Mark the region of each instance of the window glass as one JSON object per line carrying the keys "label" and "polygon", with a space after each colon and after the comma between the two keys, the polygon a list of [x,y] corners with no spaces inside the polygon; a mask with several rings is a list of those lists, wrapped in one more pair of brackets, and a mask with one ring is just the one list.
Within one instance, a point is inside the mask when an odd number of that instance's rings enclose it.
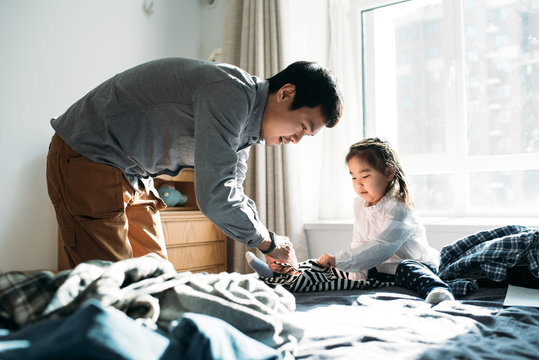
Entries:
{"label": "window glass", "polygon": [[502,1],[474,0],[413,0],[361,11],[362,31],[363,92],[365,135],[387,137],[398,151],[410,179],[418,210],[425,214],[494,216],[509,213],[524,216],[539,215],[539,108],[539,1],[506,0]]}

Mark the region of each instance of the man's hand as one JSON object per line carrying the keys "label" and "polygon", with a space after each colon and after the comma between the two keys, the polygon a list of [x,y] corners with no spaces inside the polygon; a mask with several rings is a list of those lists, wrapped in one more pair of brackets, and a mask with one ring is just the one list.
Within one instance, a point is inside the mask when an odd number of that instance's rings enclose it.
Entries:
{"label": "man's hand", "polygon": [[[272,271],[280,273],[292,273],[295,271],[291,268],[298,268],[298,263],[293,246],[288,237],[281,236],[274,234],[275,249],[273,251],[264,255],[266,256],[268,265]],[[291,265],[291,267],[284,266],[280,265],[274,263],[275,260],[282,263],[286,263]],[[267,244],[266,246],[261,248],[262,251],[268,248]]]}
{"label": "man's hand", "polygon": [[335,257],[329,254],[325,253],[324,254],[320,256],[317,260],[318,264],[323,267],[327,268],[331,268],[336,266],[336,261]]}
{"label": "man's hand", "polygon": [[294,275],[299,275],[302,273],[298,271],[291,265],[286,265],[284,266],[280,264],[285,264],[285,263],[268,255],[265,255],[267,261],[268,267],[269,267],[271,271],[283,274]]}

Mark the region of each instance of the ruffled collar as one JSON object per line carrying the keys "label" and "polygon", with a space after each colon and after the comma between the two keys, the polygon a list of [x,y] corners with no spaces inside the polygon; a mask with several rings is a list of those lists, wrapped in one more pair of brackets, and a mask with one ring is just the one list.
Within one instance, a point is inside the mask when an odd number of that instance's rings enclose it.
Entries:
{"label": "ruffled collar", "polygon": [[377,204],[371,206],[367,206],[367,203],[363,198],[359,197],[362,205],[366,212],[367,211],[378,211],[381,209],[386,207],[388,203],[393,202],[396,198],[392,191],[388,191],[383,197]]}

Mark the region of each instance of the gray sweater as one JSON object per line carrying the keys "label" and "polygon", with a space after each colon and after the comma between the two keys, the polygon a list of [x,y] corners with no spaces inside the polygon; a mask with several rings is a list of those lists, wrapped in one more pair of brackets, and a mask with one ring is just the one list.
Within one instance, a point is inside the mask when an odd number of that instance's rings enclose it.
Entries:
{"label": "gray sweater", "polygon": [[176,175],[182,168],[195,166],[196,171],[195,187],[198,203],[204,214],[229,236],[251,247],[257,246],[268,234],[266,227],[260,222],[254,202],[245,195],[243,189],[249,146],[262,142],[261,121],[269,90],[268,83],[253,76],[236,67],[199,60],[179,58],[168,58],[145,63],[118,74],[98,86],[74,104],[62,116],[51,120],[52,126],[60,137],[78,153],[94,161],[112,165],[120,169],[136,190],[140,179],[147,189],[153,187],[153,177],[163,174]]}

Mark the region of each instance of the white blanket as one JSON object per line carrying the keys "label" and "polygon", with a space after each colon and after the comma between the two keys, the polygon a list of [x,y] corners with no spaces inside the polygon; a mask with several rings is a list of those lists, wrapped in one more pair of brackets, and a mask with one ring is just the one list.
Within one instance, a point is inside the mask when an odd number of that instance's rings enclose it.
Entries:
{"label": "white blanket", "polygon": [[253,276],[234,273],[206,274],[176,273],[171,263],[155,255],[148,255],[143,257],[120,261],[115,263],[96,261],[86,262],[76,267],[56,292],[44,313],[48,317],[61,317],[71,313],[88,299],[96,299],[106,306],[113,306],[150,327],[159,327],[165,330],[185,312],[201,313],[222,319],[249,336],[271,347],[291,352],[303,334],[303,329],[291,323],[289,314],[295,310],[295,298],[282,287],[271,288]]}

